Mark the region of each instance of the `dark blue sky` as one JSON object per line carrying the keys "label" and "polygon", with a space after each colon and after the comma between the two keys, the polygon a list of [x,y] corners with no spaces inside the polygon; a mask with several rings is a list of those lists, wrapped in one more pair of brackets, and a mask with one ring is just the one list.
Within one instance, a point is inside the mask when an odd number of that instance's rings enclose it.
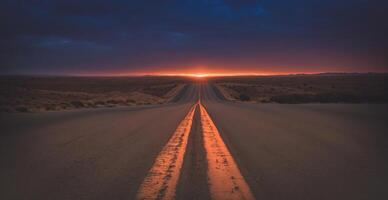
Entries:
{"label": "dark blue sky", "polygon": [[382,0],[246,0],[147,0],[135,1],[113,0],[52,0],[42,1],[0,0],[0,52],[1,64],[0,73],[71,74],[89,74],[130,72],[183,71],[197,70],[212,71],[231,70],[280,73],[338,71],[388,71],[388,1]]}

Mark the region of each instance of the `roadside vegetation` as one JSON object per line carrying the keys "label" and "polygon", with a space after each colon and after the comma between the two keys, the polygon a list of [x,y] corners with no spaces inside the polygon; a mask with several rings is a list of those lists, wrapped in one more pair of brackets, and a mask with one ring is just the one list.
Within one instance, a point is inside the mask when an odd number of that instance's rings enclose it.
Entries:
{"label": "roadside vegetation", "polygon": [[31,112],[54,111],[88,108],[124,106],[162,104],[168,102],[183,86],[186,82],[184,78],[150,77],[116,77],[112,78],[104,77],[42,77],[20,76],[4,76],[0,78],[0,112]]}
{"label": "roadside vegetation", "polygon": [[388,103],[388,74],[322,74],[320,75],[300,75],[278,76],[246,77],[237,77],[215,78],[212,81],[226,98],[233,101],[238,101],[262,103],[289,103],[293,104],[298,103]]}

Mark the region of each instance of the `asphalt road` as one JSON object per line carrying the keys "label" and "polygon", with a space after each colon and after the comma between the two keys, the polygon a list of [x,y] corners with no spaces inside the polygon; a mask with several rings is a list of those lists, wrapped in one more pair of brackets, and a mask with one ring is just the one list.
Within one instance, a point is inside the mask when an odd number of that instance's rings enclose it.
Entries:
{"label": "asphalt road", "polygon": [[1,138],[0,143],[0,199],[8,200],[17,199],[131,199],[135,196],[138,187],[152,165],[153,161],[170,137],[180,122],[198,98],[198,87],[188,86],[171,105],[149,106],[144,106],[129,108],[118,108],[86,110],[32,114],[1,114],[0,119]]}
{"label": "asphalt road", "polygon": [[388,199],[388,105],[348,104],[307,104],[295,105],[273,104],[255,104],[226,102],[212,86],[204,85],[202,89],[202,101],[213,119],[229,148],[232,152],[257,199]]}
{"label": "asphalt road", "polygon": [[[211,85],[204,84],[187,86],[169,105],[148,106],[86,110],[32,114],[0,114],[0,199],[133,199],[157,157],[189,110],[197,102],[200,93],[202,103],[208,112],[256,199],[388,199],[388,193],[388,144],[387,105],[347,104],[315,104],[297,105],[233,103],[225,101]],[[203,143],[203,136],[200,126],[200,118],[198,108],[195,112],[182,168],[176,191],[176,199],[209,199],[211,195],[207,183],[207,163]]]}

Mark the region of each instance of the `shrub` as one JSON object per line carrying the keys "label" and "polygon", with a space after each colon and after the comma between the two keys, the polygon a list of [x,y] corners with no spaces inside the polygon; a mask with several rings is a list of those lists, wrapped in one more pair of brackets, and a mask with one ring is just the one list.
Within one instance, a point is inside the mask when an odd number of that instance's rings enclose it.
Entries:
{"label": "shrub", "polygon": [[84,107],[84,104],[80,101],[71,101],[70,104],[77,108],[82,107]]}
{"label": "shrub", "polygon": [[243,101],[249,101],[250,99],[250,97],[248,95],[244,94],[240,94],[239,97],[240,100]]}
{"label": "shrub", "polygon": [[28,108],[23,106],[19,106],[15,108],[15,111],[20,112],[29,112]]}

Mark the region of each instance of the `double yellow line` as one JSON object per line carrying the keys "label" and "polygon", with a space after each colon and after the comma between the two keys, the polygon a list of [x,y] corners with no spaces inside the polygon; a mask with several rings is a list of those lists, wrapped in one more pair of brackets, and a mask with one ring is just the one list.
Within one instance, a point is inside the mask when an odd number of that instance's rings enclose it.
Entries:
{"label": "double yellow line", "polygon": [[199,107],[201,118],[201,125],[203,136],[203,140],[206,156],[208,169],[207,171],[210,194],[212,199],[218,200],[231,199],[229,200],[245,199],[249,200],[254,198],[249,187],[241,173],[235,161],[221,137],[218,130],[215,125],[210,116],[199,100],[190,110],[181,123],[180,123],[172,136],[157,157],[151,169],[139,188],[136,199],[164,199],[169,200],[175,198],[176,188],[178,182],[182,167],[187,144],[194,117],[195,110]]}

